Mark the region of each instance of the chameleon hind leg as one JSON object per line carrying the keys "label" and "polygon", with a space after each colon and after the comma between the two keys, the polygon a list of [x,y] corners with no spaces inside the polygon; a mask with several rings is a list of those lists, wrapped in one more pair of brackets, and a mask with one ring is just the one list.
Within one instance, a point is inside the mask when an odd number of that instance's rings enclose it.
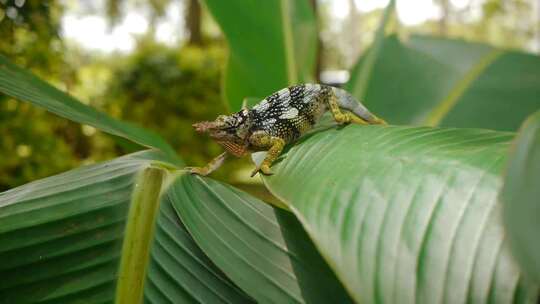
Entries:
{"label": "chameleon hind leg", "polygon": [[203,167],[190,167],[184,168],[187,170],[191,173],[193,174],[197,174],[202,176],[206,176],[208,175],[220,167],[223,163],[229,154],[227,152],[223,152],[212,160],[206,165]]}
{"label": "chameleon hind leg", "polygon": [[328,100],[328,105],[330,109],[330,111],[335,121],[339,124],[344,124],[353,123],[365,125],[366,125],[370,124],[366,121],[357,116],[347,112],[342,112],[334,95],[332,95]]}
{"label": "chameleon hind leg", "polygon": [[270,167],[274,161],[278,158],[282,151],[285,145],[285,141],[278,137],[272,136],[267,133],[263,131],[257,131],[252,134],[249,139],[251,145],[255,147],[263,150],[268,149],[266,157],[260,165],[252,171],[251,176],[252,177],[259,172],[261,172],[266,175],[271,175],[273,174],[270,169]]}

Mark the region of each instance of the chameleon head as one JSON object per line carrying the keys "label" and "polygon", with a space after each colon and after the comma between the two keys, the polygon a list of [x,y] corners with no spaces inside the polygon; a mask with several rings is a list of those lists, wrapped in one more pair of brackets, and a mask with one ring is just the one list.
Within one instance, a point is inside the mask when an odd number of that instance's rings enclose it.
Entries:
{"label": "chameleon head", "polygon": [[209,133],[210,137],[232,154],[238,156],[244,155],[247,150],[247,137],[249,129],[249,117],[247,109],[230,115],[220,115],[213,121],[206,121],[193,124],[193,126],[198,132],[205,133]]}

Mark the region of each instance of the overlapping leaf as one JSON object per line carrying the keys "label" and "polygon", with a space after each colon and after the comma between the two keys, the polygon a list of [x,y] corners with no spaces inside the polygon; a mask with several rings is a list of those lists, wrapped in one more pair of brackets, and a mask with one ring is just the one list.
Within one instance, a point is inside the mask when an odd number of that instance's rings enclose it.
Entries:
{"label": "overlapping leaf", "polygon": [[381,52],[381,49],[384,44],[386,27],[387,27],[395,10],[396,0],[391,0],[385,9],[376,32],[373,43],[369,50],[357,65],[352,69],[352,77],[347,86],[353,96],[356,96],[358,100],[363,101],[365,98],[367,86],[369,84],[370,78],[373,73],[374,66]]}
{"label": "overlapping leaf", "polygon": [[[38,302],[49,303],[72,302],[101,303],[130,298],[138,300],[143,278],[147,277],[143,296],[149,303],[196,303],[200,302],[227,303],[251,302],[250,298],[233,285],[208,259],[197,246],[181,224],[169,201],[162,200],[154,231],[152,218],[142,219],[132,215],[133,208],[145,208],[155,206],[160,189],[144,186],[148,184],[158,186],[162,183],[162,170],[152,166],[167,164],[167,160],[159,152],[150,151],[134,154],[101,164],[81,168],[25,185],[0,194],[0,278],[0,303],[17,303]],[[134,262],[137,266],[127,270],[120,265],[122,259]]]}
{"label": "overlapping leaf", "polygon": [[195,240],[215,264],[240,287],[260,303],[344,303],[351,302],[347,294],[323,260],[295,218],[287,212],[280,209],[275,209],[243,192],[209,179],[183,175],[174,182],[167,194]]}
{"label": "overlapping leaf", "polygon": [[126,216],[136,174],[149,164],[134,157],[124,157],[111,162],[82,168],[31,183],[0,194],[0,257],[2,261],[0,268],[0,298],[2,303],[16,303],[46,301],[54,302],[65,301],[73,301],[81,298],[96,302],[114,299],[116,276],[119,263]]}
{"label": "overlapping leaf", "polygon": [[165,152],[172,158],[176,158],[175,163],[181,162],[177,157],[175,151],[159,135],[132,124],[116,120],[106,114],[99,111],[80,102],[74,98],[52,86],[23,69],[10,62],[0,54],[0,92],[18,99],[32,103],[60,116],[79,123],[87,124],[107,133],[124,138],[146,147],[159,149]]}
{"label": "overlapping leaf", "polygon": [[163,196],[159,215],[157,219],[154,237],[154,242],[149,263],[144,293],[145,299],[148,303],[250,303],[254,301],[227,279],[219,269],[214,266],[204,253],[195,243],[181,222],[173,208],[170,196]]}
{"label": "overlapping leaf", "polygon": [[[537,97],[540,93],[540,57],[513,51],[498,50],[486,45],[456,40],[419,36],[413,36],[409,39],[402,41],[395,36],[390,36],[384,42],[369,79],[363,102],[375,113],[394,124],[410,124],[453,127],[474,127],[507,131],[516,130],[525,118],[540,107],[540,101]],[[356,87],[362,66],[366,60],[361,60],[358,66],[353,69],[352,77],[348,88],[353,92],[360,92]]]}
{"label": "overlapping leaf", "polygon": [[[500,207],[497,203],[497,192],[501,184],[501,170],[512,134],[470,129],[438,129],[424,128],[348,126],[340,130],[335,129],[317,133],[291,148],[282,161],[274,166],[275,175],[263,178],[268,188],[290,206],[355,300],[362,303],[460,303],[464,302],[531,303],[536,301],[537,288],[528,286],[509,252],[500,217]],[[311,191],[298,191],[299,185]]]}
{"label": "overlapping leaf", "polygon": [[289,1],[285,0],[249,1],[234,0],[230,1],[212,0],[205,0],[206,5],[220,26],[226,37],[229,44],[229,55],[224,84],[225,95],[231,111],[238,111],[245,97],[258,97],[262,98],[290,84],[312,81],[314,76],[317,34],[315,18],[308,0]]}
{"label": "overlapping leaf", "polygon": [[504,219],[511,243],[513,252],[521,263],[522,268],[535,282],[540,283],[540,245],[537,233],[540,227],[540,133],[540,112],[536,112],[524,123],[514,143],[507,170],[503,189],[501,193],[501,199],[504,205]]}

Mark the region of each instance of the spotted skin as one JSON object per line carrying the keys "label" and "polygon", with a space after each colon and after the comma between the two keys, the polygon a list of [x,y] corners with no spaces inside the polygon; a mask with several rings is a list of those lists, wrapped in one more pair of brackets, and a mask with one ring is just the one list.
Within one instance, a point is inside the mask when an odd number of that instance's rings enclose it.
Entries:
{"label": "spotted skin", "polygon": [[[252,176],[259,172],[266,174],[271,174],[270,167],[275,159],[279,156],[284,146],[295,141],[315,126],[325,112],[330,111],[336,121],[341,124],[346,123],[371,124],[385,124],[385,122],[369,112],[362,104],[357,101],[347,92],[341,89],[325,85],[315,84],[299,84],[282,89],[263,99],[250,110],[244,109],[229,116],[221,115],[213,122],[202,122],[193,125],[200,132],[208,132],[213,139],[225,148],[227,153],[239,157],[253,151],[268,151],[267,156],[260,166],[253,171]],[[220,161],[213,161],[203,168],[190,168],[191,173],[206,175],[218,168],[224,158],[223,154],[218,157]],[[342,112],[343,109],[350,112]]]}
{"label": "spotted skin", "polygon": [[287,143],[295,141],[313,127],[327,110],[327,104],[331,94],[331,87],[314,84],[306,84],[304,85],[297,85],[285,88],[269,96],[253,107],[251,113],[253,121],[251,131],[264,131],[271,136],[282,138]]}

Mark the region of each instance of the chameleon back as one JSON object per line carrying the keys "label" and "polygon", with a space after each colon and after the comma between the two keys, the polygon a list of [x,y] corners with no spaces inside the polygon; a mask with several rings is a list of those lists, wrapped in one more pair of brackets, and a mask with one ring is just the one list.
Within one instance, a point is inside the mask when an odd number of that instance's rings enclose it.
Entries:
{"label": "chameleon back", "polygon": [[251,109],[252,120],[251,132],[262,130],[273,136],[279,137],[283,139],[288,143],[297,139],[313,127],[324,113],[327,109],[327,101],[330,97],[332,93],[331,87],[317,84],[303,84],[287,87],[267,97]]}

